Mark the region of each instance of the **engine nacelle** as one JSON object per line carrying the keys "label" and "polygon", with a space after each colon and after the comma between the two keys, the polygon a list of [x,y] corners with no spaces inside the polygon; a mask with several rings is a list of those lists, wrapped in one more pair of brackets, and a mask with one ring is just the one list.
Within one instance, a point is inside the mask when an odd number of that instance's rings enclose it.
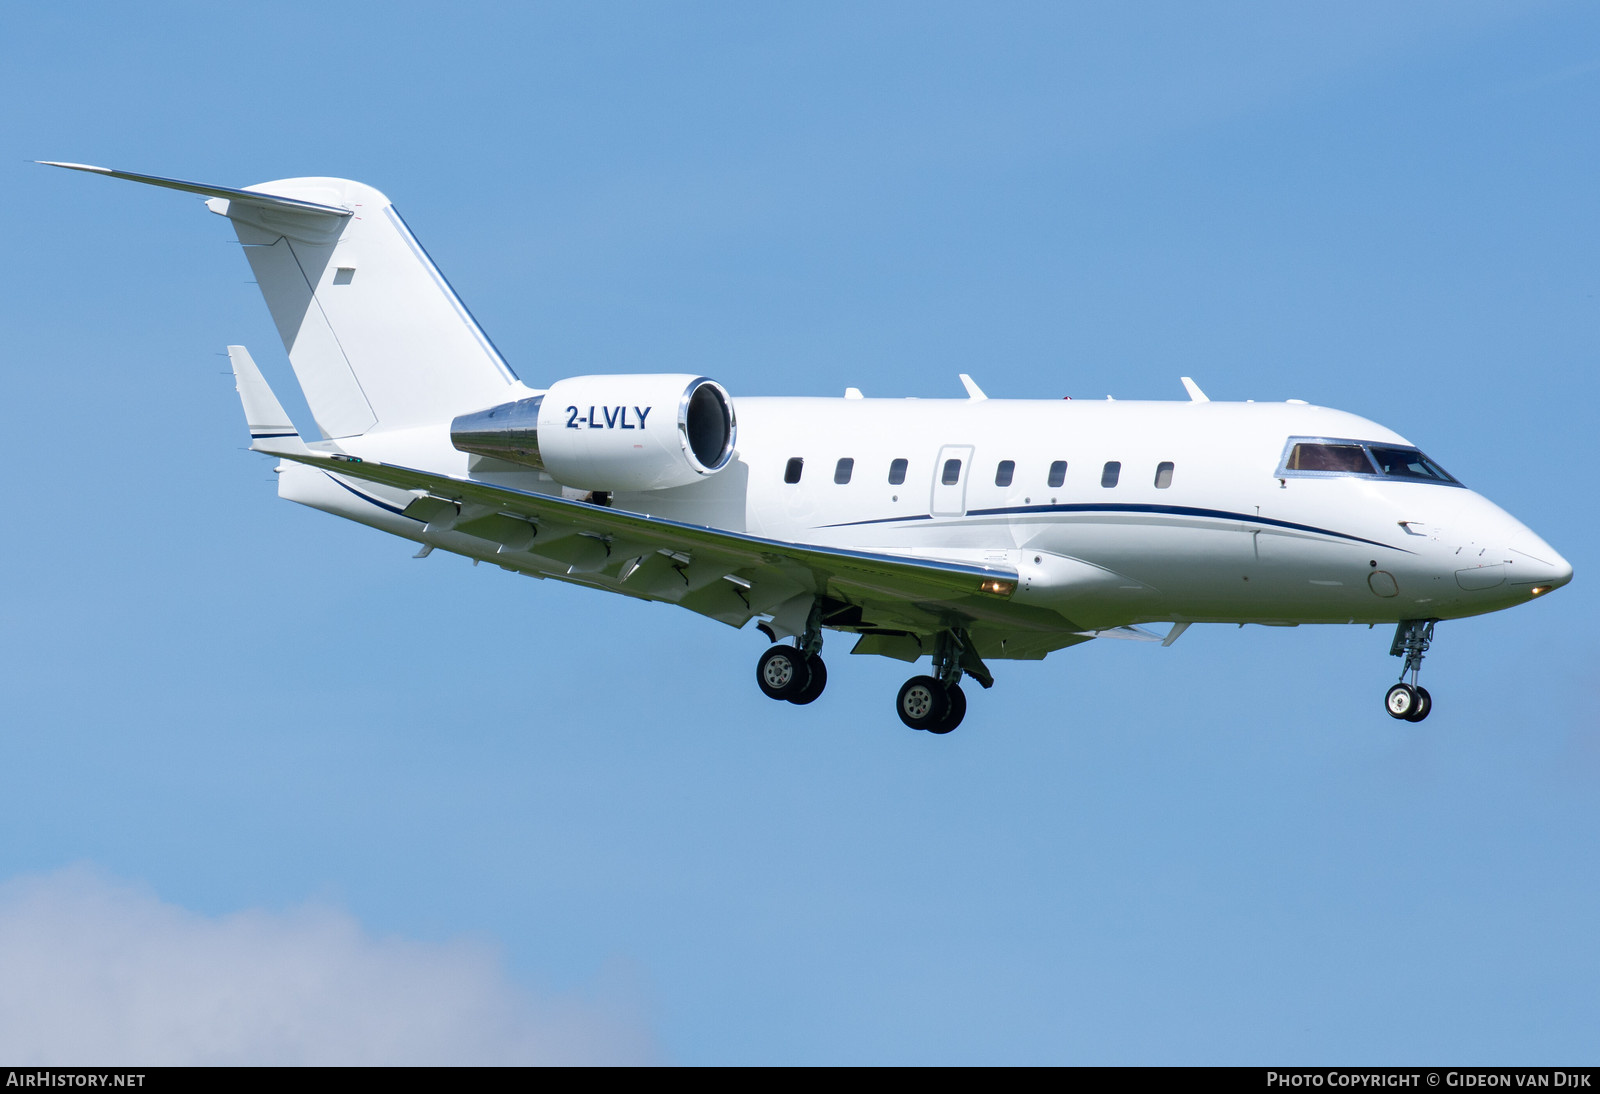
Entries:
{"label": "engine nacelle", "polygon": [[685,485],[722,470],[734,456],[736,425],[732,400],[720,384],[701,376],[648,374],[583,376],[560,380],[541,395],[456,417],[451,424],[451,442],[457,450],[504,460],[543,470],[565,486],[596,491],[639,491]]}

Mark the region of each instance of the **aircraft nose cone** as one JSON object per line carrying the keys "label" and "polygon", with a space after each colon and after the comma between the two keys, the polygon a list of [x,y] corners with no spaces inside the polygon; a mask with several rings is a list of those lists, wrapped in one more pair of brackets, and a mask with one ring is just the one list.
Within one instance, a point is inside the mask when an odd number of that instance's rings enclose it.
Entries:
{"label": "aircraft nose cone", "polygon": [[1515,573],[1512,579],[1517,586],[1531,586],[1532,595],[1536,596],[1568,584],[1574,574],[1570,563],[1534,533],[1525,529],[1511,539],[1510,546]]}

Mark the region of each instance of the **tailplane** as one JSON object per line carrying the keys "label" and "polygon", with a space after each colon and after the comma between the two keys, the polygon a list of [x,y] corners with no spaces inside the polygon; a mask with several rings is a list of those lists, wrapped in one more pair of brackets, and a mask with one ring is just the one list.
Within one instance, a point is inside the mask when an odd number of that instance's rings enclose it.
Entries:
{"label": "tailplane", "polygon": [[306,447],[301,436],[244,346],[229,346],[228,351],[252,442],[251,449],[279,454],[306,452]]}
{"label": "tailplane", "polygon": [[383,194],[364,184],[337,178],[287,179],[234,189],[74,164],[51,164],[204,195],[211,210],[229,218],[249,260],[317,425],[326,439],[438,422],[509,399],[515,376]]}

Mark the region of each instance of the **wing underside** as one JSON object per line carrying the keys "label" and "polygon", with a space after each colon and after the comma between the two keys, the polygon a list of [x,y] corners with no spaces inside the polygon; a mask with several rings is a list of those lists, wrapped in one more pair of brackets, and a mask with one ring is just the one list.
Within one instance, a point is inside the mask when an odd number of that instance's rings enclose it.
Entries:
{"label": "wing underside", "polygon": [[481,552],[506,568],[678,605],[737,627],[763,615],[779,633],[798,633],[813,607],[819,608],[823,627],[861,634],[858,651],[912,660],[931,649],[932,635],[960,626],[983,658],[1038,659],[1053,650],[1088,640],[1072,623],[1053,611],[1011,602],[1018,575],[1009,568],[790,543],[624,511],[589,502],[331,453],[258,443],[256,448],[319,469],[340,480],[403,492],[397,509],[419,525],[417,539],[465,535],[485,544]]}

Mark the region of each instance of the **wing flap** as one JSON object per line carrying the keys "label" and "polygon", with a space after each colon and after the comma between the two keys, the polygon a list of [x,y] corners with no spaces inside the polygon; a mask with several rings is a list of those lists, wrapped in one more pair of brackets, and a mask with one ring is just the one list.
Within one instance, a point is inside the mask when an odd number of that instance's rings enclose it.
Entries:
{"label": "wing flap", "polygon": [[[413,492],[455,506],[531,523],[538,531],[528,550],[537,556],[573,554],[555,545],[584,546],[588,556],[611,556],[605,561],[571,562],[575,569],[614,572],[617,589],[670,600],[720,618],[742,612],[744,620],[763,610],[755,604],[772,602],[775,587],[793,586],[816,595],[872,605],[928,630],[949,616],[967,620],[987,619],[1030,629],[1060,631],[1063,622],[1058,615],[1007,603],[1018,577],[1010,568],[791,543],[612,509],[580,501],[337,454],[286,450],[275,454],[343,476]],[[628,544],[628,553],[610,550],[612,543]],[[632,557],[641,559],[631,572],[623,572]],[[744,585],[725,579],[738,576]]]}

